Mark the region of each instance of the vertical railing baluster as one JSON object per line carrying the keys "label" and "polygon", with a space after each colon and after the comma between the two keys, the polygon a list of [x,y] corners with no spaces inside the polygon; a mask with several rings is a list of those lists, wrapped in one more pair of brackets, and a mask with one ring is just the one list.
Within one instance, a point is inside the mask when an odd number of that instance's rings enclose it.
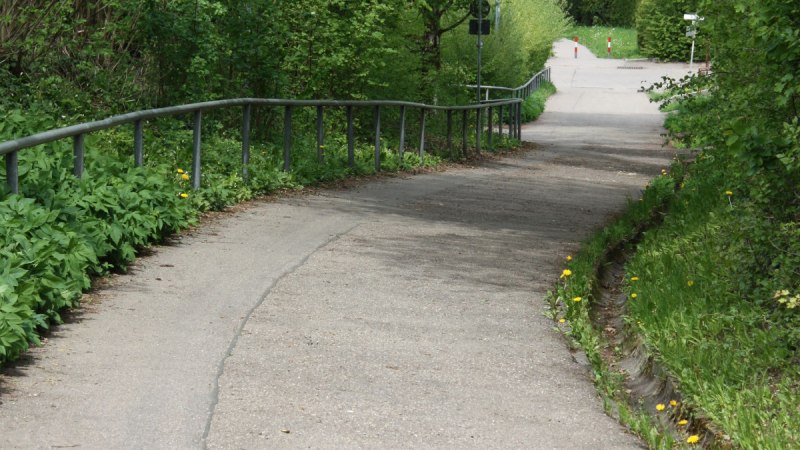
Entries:
{"label": "vertical railing baluster", "polygon": [[516,120],[517,134],[517,139],[521,141],[521,126],[522,124],[521,119],[522,107],[522,103],[518,103],[517,108]]}
{"label": "vertical railing baluster", "polygon": [[323,106],[319,105],[316,109],[317,113],[316,122],[317,144],[317,151],[318,161],[322,162],[324,158],[324,144],[323,113]]}
{"label": "vertical railing baluster", "polygon": [[503,113],[503,109],[504,109],[502,105],[498,105],[498,134],[501,141],[502,143],[503,133],[503,124],[504,120]]}
{"label": "vertical railing baluster", "polygon": [[202,115],[202,111],[195,111],[194,115],[193,132],[193,147],[192,152],[193,156],[192,169],[192,185],[194,190],[199,190],[201,183],[201,143]]}
{"label": "vertical railing baluster", "polygon": [[493,109],[490,105],[488,108],[487,125],[487,142],[489,150],[493,150]]}
{"label": "vertical railing baluster", "polygon": [[10,191],[15,194],[19,193],[19,185],[18,162],[18,152],[14,151],[5,155],[6,177],[6,181]]}
{"label": "vertical railing baluster", "polygon": [[468,143],[467,141],[468,137],[467,132],[468,124],[467,126],[468,118],[468,110],[463,108],[462,113],[462,154],[465,159],[467,156],[467,147]]}
{"label": "vertical railing baluster", "polygon": [[423,107],[420,110],[420,139],[419,150],[418,154],[421,159],[424,156],[425,152],[425,143],[426,111]]}
{"label": "vertical railing baluster", "polygon": [[347,134],[348,156],[348,164],[350,168],[354,167],[354,127],[353,106],[346,106],[347,126]]}
{"label": "vertical railing baluster", "polygon": [[143,167],[143,120],[137,120],[134,124],[134,160],[136,167]]}
{"label": "vertical railing baluster", "polygon": [[399,146],[398,153],[400,164],[402,165],[404,161],[404,157],[406,134],[406,106],[400,106],[400,125]]}
{"label": "vertical railing baluster", "polygon": [[476,110],[476,127],[475,131],[476,141],[476,154],[479,155],[481,154],[481,143],[482,121],[482,110],[479,106]]}
{"label": "vertical railing baluster", "polygon": [[284,134],[283,139],[284,143],[283,156],[284,161],[283,168],[283,172],[289,172],[291,167],[292,130],[292,115],[293,109],[291,105],[286,105],[284,112]]}
{"label": "vertical railing baluster", "polygon": [[447,111],[447,138],[446,136],[447,142],[447,148],[451,158],[453,158],[453,149],[452,122],[452,116],[453,111],[449,109]]}
{"label": "vertical railing baluster", "polygon": [[374,160],[375,166],[375,171],[380,173],[380,151],[381,147],[380,142],[380,106],[375,106],[374,111],[375,140]]}
{"label": "vertical railing baluster", "polygon": [[246,182],[249,178],[249,168],[248,168],[250,157],[251,119],[252,111],[252,107],[250,104],[246,104],[243,109],[242,132],[242,176]]}
{"label": "vertical railing baluster", "polygon": [[73,137],[74,165],[74,170],[73,172],[75,177],[80,178],[82,177],[84,169],[84,134],[78,134]]}

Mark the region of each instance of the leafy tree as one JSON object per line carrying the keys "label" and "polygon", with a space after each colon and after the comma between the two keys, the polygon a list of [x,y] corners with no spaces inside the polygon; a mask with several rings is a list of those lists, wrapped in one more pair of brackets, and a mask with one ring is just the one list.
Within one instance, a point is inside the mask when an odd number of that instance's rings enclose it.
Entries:
{"label": "leafy tree", "polygon": [[685,13],[692,13],[698,10],[698,0],[642,0],[637,13],[636,22],[638,33],[638,40],[640,49],[644,55],[663,60],[671,60],[688,61],[690,56],[691,38],[685,36],[686,27],[689,23],[682,18]]}

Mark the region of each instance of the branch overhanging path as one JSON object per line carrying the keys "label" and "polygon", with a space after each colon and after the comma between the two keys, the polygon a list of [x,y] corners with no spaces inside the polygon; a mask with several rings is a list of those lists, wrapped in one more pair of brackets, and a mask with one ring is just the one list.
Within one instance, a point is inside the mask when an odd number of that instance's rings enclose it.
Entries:
{"label": "branch overhanging path", "polygon": [[139,260],[128,275],[117,277],[82,311],[52,333],[46,346],[31,350],[21,362],[5,369],[0,377],[0,448],[80,447],[85,448],[640,448],[642,444],[604,413],[585,368],[574,361],[550,320],[543,316],[545,294],[560,273],[565,255],[624,206],[669,161],[670,153],[661,148],[661,115],[639,90],[643,80],[656,81],[664,74],[682,75],[686,66],[635,63],[643,69],[619,70],[625,62],[592,58],[584,48],[574,60],[570,41],[556,43],[552,78],[559,90],[538,122],[523,127],[523,137],[539,149],[472,168],[369,183],[350,190],[331,190],[259,203],[212,222]]}

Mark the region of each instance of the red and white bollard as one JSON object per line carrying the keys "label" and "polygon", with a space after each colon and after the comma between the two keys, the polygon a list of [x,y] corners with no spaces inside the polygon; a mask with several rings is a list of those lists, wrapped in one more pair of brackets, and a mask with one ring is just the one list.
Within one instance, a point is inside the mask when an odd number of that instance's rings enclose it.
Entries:
{"label": "red and white bollard", "polygon": [[612,48],[612,39],[609,35],[607,42],[607,46],[608,58],[612,57],[611,56]]}
{"label": "red and white bollard", "polygon": [[580,37],[576,36],[574,38],[574,58],[577,59],[578,55],[578,46],[579,38]]}

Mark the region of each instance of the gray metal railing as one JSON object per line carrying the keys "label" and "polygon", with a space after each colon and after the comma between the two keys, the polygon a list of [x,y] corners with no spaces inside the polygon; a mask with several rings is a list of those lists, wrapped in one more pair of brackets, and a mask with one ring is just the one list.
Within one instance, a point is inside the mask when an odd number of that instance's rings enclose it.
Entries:
{"label": "gray metal railing", "polygon": [[467,145],[468,113],[474,110],[476,115],[476,151],[480,153],[483,111],[488,112],[488,144],[492,145],[492,117],[497,109],[498,136],[503,137],[503,123],[506,118],[509,125],[509,137],[519,139],[521,135],[521,99],[517,94],[525,92],[542,73],[546,71],[549,80],[549,68],[536,75],[525,85],[515,89],[512,98],[477,104],[454,106],[439,106],[403,101],[367,101],[299,100],[244,98],[204,102],[132,112],[100,120],[51,130],[13,140],[0,143],[0,155],[5,156],[6,182],[12,193],[19,193],[18,152],[27,148],[69,138],[73,138],[74,176],[81,178],[84,168],[84,140],[86,135],[97,131],[129,124],[134,124],[134,164],[141,167],[144,162],[144,143],[143,134],[145,121],[158,118],[193,113],[192,173],[192,188],[197,189],[201,186],[202,126],[203,113],[216,109],[241,107],[243,112],[242,127],[242,173],[247,178],[248,172],[252,108],[259,107],[284,107],[283,160],[283,171],[291,170],[292,144],[292,119],[294,107],[315,107],[317,112],[316,123],[318,158],[322,159],[324,116],[324,108],[345,108],[347,119],[348,162],[352,166],[354,162],[354,108],[374,107],[375,152],[374,157],[376,171],[380,170],[381,134],[381,108],[398,107],[400,112],[400,138],[398,151],[402,160],[405,144],[406,113],[408,109],[418,109],[420,113],[420,143],[418,151],[421,157],[425,150],[425,120],[427,111],[445,111],[447,115],[447,147],[452,153],[452,116],[454,111],[462,111],[462,154],[466,157]]}
{"label": "gray metal railing", "polygon": [[[490,100],[490,91],[511,92],[511,98],[516,98],[525,99],[541,86],[542,82],[551,80],[550,75],[550,67],[546,67],[534,75],[527,81],[519,87],[513,88],[500,86],[482,85],[481,87],[481,91],[485,91],[485,100]],[[467,85],[468,88],[476,89],[478,85]]]}

